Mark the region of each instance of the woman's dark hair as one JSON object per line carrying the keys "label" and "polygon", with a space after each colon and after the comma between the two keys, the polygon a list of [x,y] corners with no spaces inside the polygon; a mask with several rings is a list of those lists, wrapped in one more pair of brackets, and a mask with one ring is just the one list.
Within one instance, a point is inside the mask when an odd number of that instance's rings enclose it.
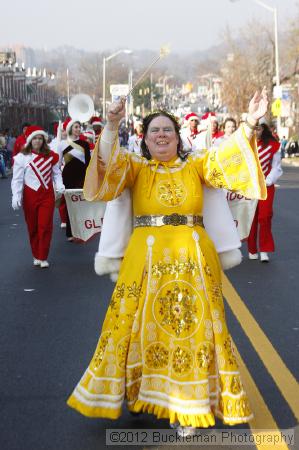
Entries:
{"label": "woman's dark hair", "polygon": [[267,124],[263,123],[261,126],[263,130],[260,138],[266,146],[271,140],[277,141],[277,140],[273,135],[270,128]]}
{"label": "woman's dark hair", "polygon": [[231,117],[227,117],[224,122],[223,125],[223,129],[225,129],[226,123],[229,122],[233,122],[235,126],[236,129],[237,127],[237,123],[235,119]]}
{"label": "woman's dark hair", "polygon": [[[42,134],[43,138],[43,144],[39,152],[39,154],[47,155],[50,153],[50,149],[46,141],[44,136]],[[32,151],[32,141],[30,141],[30,143],[24,147],[24,148],[21,152],[26,155],[31,153]]]}
{"label": "woman's dark hair", "polygon": [[170,119],[174,126],[179,141],[177,149],[177,155],[183,160],[187,159],[189,153],[183,150],[183,144],[180,135],[180,126],[177,120],[174,116],[167,112],[163,110],[159,110],[148,115],[143,119],[143,123],[142,127],[143,131],[143,137],[140,145],[141,147],[141,152],[142,156],[149,160],[152,159],[150,152],[145,142],[145,140],[148,130],[151,121],[157,117],[162,116]]}

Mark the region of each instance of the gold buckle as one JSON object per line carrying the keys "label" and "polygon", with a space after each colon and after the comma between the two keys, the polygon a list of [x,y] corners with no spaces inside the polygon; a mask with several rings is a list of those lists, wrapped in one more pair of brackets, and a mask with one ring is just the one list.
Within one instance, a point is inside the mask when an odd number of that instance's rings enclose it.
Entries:
{"label": "gold buckle", "polygon": [[164,215],[162,218],[163,224],[166,225],[178,226],[181,225],[187,225],[188,220],[187,216],[183,215],[180,215],[176,213],[174,213],[170,215]]}

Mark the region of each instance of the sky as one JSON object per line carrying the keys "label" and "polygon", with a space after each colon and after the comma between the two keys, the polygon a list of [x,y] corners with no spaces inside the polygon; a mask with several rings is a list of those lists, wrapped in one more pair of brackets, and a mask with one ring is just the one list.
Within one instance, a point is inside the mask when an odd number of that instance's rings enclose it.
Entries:
{"label": "sky", "polygon": [[[157,50],[164,44],[169,44],[172,52],[204,50],[221,42],[221,33],[227,25],[232,29],[239,29],[254,17],[271,27],[273,23],[273,14],[257,4],[255,0],[98,0],[7,0],[0,0],[6,3],[5,8],[1,8],[0,47],[21,44],[35,48],[53,48],[63,45],[69,45],[82,49],[94,51],[114,50],[120,48]],[[299,11],[298,0],[262,0],[267,4],[277,7],[280,29]]]}

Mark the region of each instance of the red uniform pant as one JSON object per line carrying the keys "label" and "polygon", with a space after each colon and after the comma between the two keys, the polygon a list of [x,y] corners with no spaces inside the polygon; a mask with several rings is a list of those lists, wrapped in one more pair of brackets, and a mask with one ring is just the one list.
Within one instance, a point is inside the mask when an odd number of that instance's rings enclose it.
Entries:
{"label": "red uniform pant", "polygon": [[273,213],[273,205],[275,189],[274,185],[267,187],[267,200],[259,200],[251,228],[250,233],[247,240],[248,247],[248,251],[253,254],[257,253],[258,251],[263,252],[273,252],[275,249],[274,241],[271,229],[271,224]]}
{"label": "red uniform pant", "polygon": [[64,195],[62,195],[59,208],[59,213],[61,221],[61,223],[66,223],[67,221],[67,208],[65,199]]}
{"label": "red uniform pant", "polygon": [[26,220],[33,257],[40,260],[47,260],[52,236],[53,226],[53,220],[55,201],[54,191],[51,185],[48,190],[40,187],[37,192],[25,185],[23,195],[23,204],[25,219]]}

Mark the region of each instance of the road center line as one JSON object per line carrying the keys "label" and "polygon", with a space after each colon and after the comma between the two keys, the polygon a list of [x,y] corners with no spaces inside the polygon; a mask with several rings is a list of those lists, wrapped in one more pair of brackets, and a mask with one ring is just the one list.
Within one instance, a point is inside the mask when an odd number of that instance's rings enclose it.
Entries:
{"label": "road center line", "polygon": [[[251,406],[253,411],[254,417],[249,423],[251,432],[255,439],[255,445],[258,450],[268,450],[274,447],[269,447],[269,445],[259,444],[259,439],[262,440],[263,436],[266,442],[266,437],[271,436],[272,440],[277,436],[277,439],[281,440],[281,433],[272,415],[261,394],[236,347],[235,343],[233,341],[233,346],[235,351],[240,371],[242,381]],[[275,450],[286,450],[289,448],[285,443],[275,444]]]}
{"label": "road center line", "polygon": [[246,306],[224,273],[222,274],[223,294],[245,333],[268,371],[296,417],[299,421],[299,388],[298,383],[283,361]]}

